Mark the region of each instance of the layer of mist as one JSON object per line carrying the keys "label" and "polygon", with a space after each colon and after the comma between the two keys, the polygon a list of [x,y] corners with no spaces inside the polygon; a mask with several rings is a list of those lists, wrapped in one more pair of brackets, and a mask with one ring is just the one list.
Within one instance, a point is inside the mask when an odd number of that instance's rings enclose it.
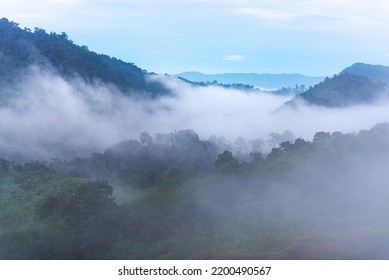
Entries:
{"label": "layer of mist", "polygon": [[378,104],[333,109],[300,104],[294,108],[282,106],[289,98],[263,93],[249,93],[215,86],[195,87],[169,76],[157,77],[172,91],[171,95],[155,99],[127,96],[114,87],[97,81],[87,82],[80,78],[65,79],[51,70],[32,67],[19,78],[18,84],[1,88],[0,105],[0,155],[16,161],[43,160],[53,157],[70,159],[67,163],[56,159],[44,163],[30,162],[23,164],[0,160],[0,188],[4,195],[0,201],[5,214],[1,215],[0,258],[83,259],[158,259],[162,258],[215,259],[269,259],[379,259],[388,258],[388,182],[387,177],[389,132],[388,124],[373,125],[389,120],[389,102],[383,100]]}
{"label": "layer of mist", "polygon": [[[239,137],[247,139],[269,139],[271,133],[283,133],[288,130],[296,136],[311,140],[316,131],[334,131],[351,132],[371,127],[375,124],[389,119],[389,103],[385,101],[377,105],[356,106],[340,109],[332,109],[302,105],[297,108],[276,110],[291,98],[262,93],[250,93],[218,87],[194,87],[174,78],[163,76],[154,79],[160,79],[175,94],[154,99],[143,99],[138,96],[133,98],[124,95],[112,85],[104,84],[98,81],[87,82],[80,78],[65,79],[51,70],[37,67],[32,67],[20,77],[18,84],[2,88],[0,103],[0,156],[13,159],[46,159],[50,157],[69,158],[86,155],[92,152],[100,151],[120,141],[127,139],[137,139],[142,131],[146,131],[151,134],[166,133],[183,129],[193,129],[205,140],[213,135],[224,136],[232,142]],[[269,151],[271,147],[262,149]]]}

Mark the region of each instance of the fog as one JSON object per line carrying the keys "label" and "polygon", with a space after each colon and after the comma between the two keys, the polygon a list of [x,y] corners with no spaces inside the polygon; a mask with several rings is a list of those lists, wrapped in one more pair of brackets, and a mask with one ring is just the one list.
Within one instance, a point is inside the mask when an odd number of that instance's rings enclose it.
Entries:
{"label": "fog", "polygon": [[[388,141],[388,125],[383,125],[372,130],[354,135],[335,134],[323,142],[317,141],[292,148],[278,158],[267,158],[263,165],[259,164],[257,169],[249,175],[225,174],[210,184],[202,182],[194,187],[196,191],[196,201],[203,210],[225,227],[225,233],[222,229],[219,238],[225,242],[226,237],[233,242],[244,234],[246,244],[262,244],[257,247],[234,248],[245,258],[260,253],[266,258],[271,254],[271,258],[310,259],[330,259],[334,258],[353,259],[387,259],[389,255],[389,242],[388,238],[389,226],[387,215],[389,208],[387,201],[389,196],[387,169],[389,165]],[[240,230],[229,232],[231,225]]]}
{"label": "fog", "polygon": [[[64,79],[51,70],[33,67],[20,76],[18,84],[1,88],[0,111],[0,156],[22,161],[33,159],[88,157],[71,162],[66,167],[69,174],[97,178],[101,177],[113,181],[115,201],[127,210],[111,219],[125,219],[126,223],[110,224],[99,232],[103,237],[110,233],[120,236],[119,240],[114,239],[106,251],[97,250],[95,258],[158,258],[162,257],[199,259],[210,258],[291,258],[357,258],[361,259],[388,258],[389,248],[387,215],[389,208],[387,201],[389,197],[387,169],[389,165],[388,140],[389,124],[379,125],[371,129],[375,124],[389,120],[389,101],[382,100],[377,104],[330,109],[302,104],[293,109],[282,105],[292,97],[277,96],[261,92],[245,92],[217,87],[195,87],[168,76],[152,77],[163,82],[172,91],[171,95],[153,99],[140,98],[138,93],[129,97],[114,87],[97,81],[87,82],[79,77]],[[192,133],[176,135],[182,145],[169,150],[164,145],[127,141],[114,146],[105,153],[89,156],[93,152],[100,152],[125,139],[138,139],[143,130],[152,134],[169,133],[183,129],[194,129],[202,139],[217,139],[222,135],[232,143],[243,142],[242,137],[248,140],[263,139],[267,146],[267,152],[285,138],[300,137],[311,140],[317,131],[340,131],[345,133],[369,129],[355,134],[328,134],[311,142],[300,141],[272,151],[268,156],[249,163],[238,162],[233,158],[224,158],[218,166],[201,140],[186,149],[182,148]],[[45,258],[62,246],[63,242],[51,242],[40,257]],[[78,256],[79,245],[68,255],[59,255],[58,259]],[[210,173],[201,173],[205,162],[209,164]],[[97,226],[89,227],[94,237]],[[92,247],[101,242],[92,238]],[[29,180],[29,187],[20,191],[28,191],[34,180]],[[193,177],[189,169],[197,171]],[[52,208],[45,208],[51,216]],[[92,237],[82,234],[88,241]]]}
{"label": "fog", "polygon": [[0,109],[0,156],[30,159],[43,159],[55,156],[61,157],[64,153],[69,157],[77,155],[82,156],[94,151],[101,151],[118,142],[129,138],[138,139],[140,133],[147,130],[150,134],[165,133],[183,129],[194,129],[204,140],[213,135],[224,136],[232,142],[239,136],[248,139],[269,139],[269,134],[275,132],[280,134],[289,129],[295,136],[310,140],[317,131],[335,131],[350,132],[372,127],[376,123],[389,120],[389,102],[382,102],[376,105],[356,106],[340,109],[331,109],[302,105],[295,109],[281,107],[284,103],[292,98],[264,93],[249,93],[215,86],[205,87],[194,87],[172,77],[162,76],[151,78],[160,80],[170,88],[173,94],[153,100],[127,96],[113,86],[104,84],[98,81],[87,82],[80,78],[64,79],[52,70],[32,67],[20,76],[19,82],[15,85],[3,86],[1,90]]}

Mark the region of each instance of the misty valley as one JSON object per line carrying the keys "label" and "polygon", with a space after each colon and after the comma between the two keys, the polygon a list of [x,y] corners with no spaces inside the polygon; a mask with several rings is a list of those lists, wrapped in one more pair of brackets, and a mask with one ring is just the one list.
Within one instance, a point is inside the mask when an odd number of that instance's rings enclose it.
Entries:
{"label": "misty valley", "polygon": [[[224,76],[224,80],[189,80],[194,74],[183,76],[157,75],[126,62],[90,51],[86,46],[78,46],[64,34],[48,33],[42,29],[21,29],[17,23],[2,18],[0,25],[0,259],[332,259],[389,259],[389,175],[389,67],[356,63],[330,78],[318,78],[299,75],[250,75],[252,84],[247,84],[248,75],[213,75],[212,79]],[[196,79],[209,76],[196,73]],[[263,89],[270,85],[278,89]]]}

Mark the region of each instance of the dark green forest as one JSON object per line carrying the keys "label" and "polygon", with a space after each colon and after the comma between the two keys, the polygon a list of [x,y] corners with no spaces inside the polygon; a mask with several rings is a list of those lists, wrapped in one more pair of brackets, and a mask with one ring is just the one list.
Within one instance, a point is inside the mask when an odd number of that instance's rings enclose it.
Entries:
{"label": "dark green forest", "polygon": [[38,28],[34,28],[34,30],[20,28],[18,24],[3,17],[0,21],[0,84],[17,82],[24,70],[31,66],[38,66],[50,68],[65,78],[69,78],[80,77],[88,82],[94,82],[99,81],[116,86],[120,90],[126,95],[137,95],[155,97],[168,94],[168,89],[162,84],[156,81],[152,81],[148,77],[153,75],[131,63],[127,63],[115,58],[89,51],[88,47],[77,45],[68,38],[67,34],[63,32],[59,34],[53,32],[47,33],[44,29]]}
{"label": "dark green forest", "polygon": [[383,123],[371,129],[350,134],[317,132],[312,142],[299,138],[292,142],[283,142],[266,155],[253,151],[249,162],[238,161],[229,150],[217,154],[217,147],[207,141],[201,140],[194,131],[184,131],[153,137],[143,132],[140,139],[125,141],[89,158],[78,158],[65,163],[55,159],[45,162],[30,162],[22,164],[2,159],[0,163],[0,208],[0,259],[380,259],[389,257],[388,213],[389,181],[387,174],[389,143],[389,124]]}

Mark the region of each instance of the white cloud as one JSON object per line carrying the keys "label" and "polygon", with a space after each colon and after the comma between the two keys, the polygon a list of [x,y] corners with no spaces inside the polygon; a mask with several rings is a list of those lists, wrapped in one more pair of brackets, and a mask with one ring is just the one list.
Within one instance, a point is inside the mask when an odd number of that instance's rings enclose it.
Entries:
{"label": "white cloud", "polygon": [[227,55],[223,57],[222,60],[231,61],[240,61],[244,60],[245,56],[243,55]]}
{"label": "white cloud", "polygon": [[[294,19],[310,18],[311,22],[330,23],[335,20],[343,22],[350,26],[368,24],[387,26],[389,7],[386,0],[373,0],[369,1],[357,0],[340,0],[334,1],[312,0],[297,0],[293,1],[279,0],[270,1],[266,0],[201,0],[165,1],[162,6],[157,0],[142,1],[118,0],[113,1],[103,0],[37,0],[33,2],[25,0],[0,0],[3,16],[10,17],[11,20],[21,20],[22,15],[28,18],[36,18],[36,14],[54,21],[59,16],[66,18],[69,25],[82,19],[81,15],[88,17],[90,24],[96,24],[96,20],[104,18],[105,13],[116,16],[109,21],[119,21],[132,19],[127,15],[135,16],[141,14],[144,18],[143,24],[157,16],[166,15],[166,18],[175,18],[184,15],[189,16],[199,14],[202,18],[213,17],[228,17],[233,13],[246,16],[250,15],[270,22],[287,21]],[[310,27],[305,22],[300,27]]]}
{"label": "white cloud", "polygon": [[292,20],[301,28],[316,28],[325,25],[334,30],[334,26],[338,26],[336,30],[342,30],[364,26],[387,26],[388,19],[386,15],[389,11],[389,6],[385,0],[376,0],[368,1],[356,0],[352,1],[346,0],[333,1],[311,0],[299,0],[291,1],[279,0],[271,1],[261,0],[259,1],[245,1],[240,4],[234,2],[237,8],[236,11],[241,14],[254,16],[262,20],[267,21],[272,23],[277,22],[282,22]]}
{"label": "white cloud", "polygon": [[240,9],[240,12],[244,14],[251,15],[255,16],[262,19],[270,21],[283,21],[291,19],[296,17],[299,16],[295,13],[288,11],[273,9],[269,9],[250,7],[245,7]]}

